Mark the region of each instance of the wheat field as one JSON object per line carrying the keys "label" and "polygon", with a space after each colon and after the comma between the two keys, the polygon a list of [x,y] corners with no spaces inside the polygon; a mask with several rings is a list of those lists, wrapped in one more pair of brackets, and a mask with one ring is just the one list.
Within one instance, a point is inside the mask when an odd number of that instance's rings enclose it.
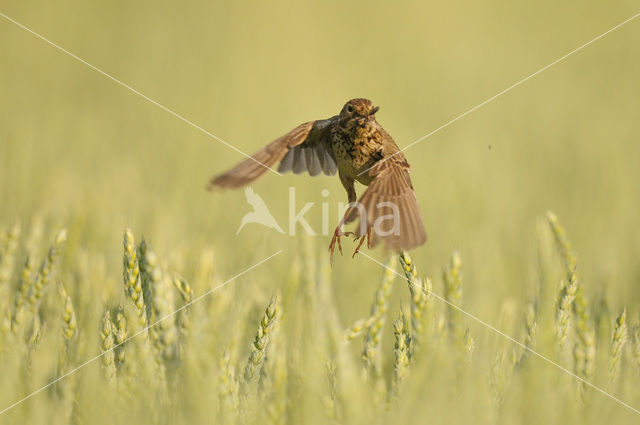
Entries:
{"label": "wheat field", "polygon": [[[365,96],[381,107],[376,117],[402,148],[636,14],[633,3],[600,4],[595,2],[475,3],[295,2],[135,2],[6,2],[0,7],[0,388],[0,424],[170,424],[223,423],[323,424],[522,423],[568,424],[637,423],[640,407],[640,233],[637,224],[640,147],[638,140],[640,19],[631,21],[406,150],[429,239],[423,248],[394,254],[375,248],[351,259],[354,242],[344,240],[345,254],[328,263],[329,237],[321,231],[327,210],[330,231],[338,223],[338,203],[347,200],[338,178],[267,175],[254,186],[286,233],[249,223],[236,234],[242,216],[250,210],[241,191],[208,193],[207,179],[243,158],[215,137],[250,153],[302,122],[335,115],[348,98]],[[306,218],[317,234],[309,235],[301,225],[288,229],[290,188],[295,188],[295,211],[313,201]],[[13,19],[75,55],[69,55],[7,19]],[[205,130],[210,136],[152,103],[151,99]],[[88,66],[78,57],[142,94],[145,98]]]}

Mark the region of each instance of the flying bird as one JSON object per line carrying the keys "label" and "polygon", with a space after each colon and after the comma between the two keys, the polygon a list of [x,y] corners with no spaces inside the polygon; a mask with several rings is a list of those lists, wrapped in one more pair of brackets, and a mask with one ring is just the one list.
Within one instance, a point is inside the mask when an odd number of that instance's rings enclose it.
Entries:
{"label": "flying bird", "polygon": [[[278,173],[293,171],[296,175],[306,172],[313,177],[319,174],[332,175],[338,173],[340,180],[346,191],[349,205],[334,232],[329,248],[331,259],[336,245],[342,254],[341,236],[352,235],[360,241],[353,255],[358,252],[366,237],[367,247],[373,247],[382,239],[387,250],[409,250],[425,244],[426,234],[417,200],[409,175],[410,167],[404,155],[392,138],[375,119],[378,108],[369,99],[357,98],[348,101],[339,114],[327,119],[305,122],[269,144],[226,172],[213,178],[208,185],[209,189],[222,188],[234,189],[250,184],[278,163]],[[354,232],[343,232],[342,226],[357,220],[359,224]],[[355,181],[368,187],[358,200],[356,195]]]}

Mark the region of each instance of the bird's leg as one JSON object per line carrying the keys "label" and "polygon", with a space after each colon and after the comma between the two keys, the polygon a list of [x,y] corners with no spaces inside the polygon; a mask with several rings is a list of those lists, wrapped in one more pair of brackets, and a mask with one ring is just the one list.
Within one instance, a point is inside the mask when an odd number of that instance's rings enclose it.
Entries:
{"label": "bird's leg", "polygon": [[352,259],[358,253],[366,238],[367,244],[367,248],[371,247],[370,239],[371,227],[368,227],[366,233],[360,237],[356,237],[356,240],[359,239],[359,242],[352,256]]}
{"label": "bird's leg", "polygon": [[354,234],[354,232],[346,231],[346,232],[342,230],[342,226],[344,225],[346,218],[349,214],[352,207],[349,207],[343,216],[335,230],[329,247],[330,255],[330,261],[332,264],[333,255],[335,248],[336,242],[341,255],[343,254],[340,237],[345,236],[349,236]]}
{"label": "bird's leg", "polygon": [[342,255],[342,248],[340,240],[340,237],[344,234],[341,229],[341,225],[340,225],[336,227],[336,228],[329,247],[330,255],[330,263],[332,264],[335,245],[337,243],[340,254]]}
{"label": "bird's leg", "polygon": [[334,253],[336,242],[341,255],[342,255],[342,248],[340,238],[342,236],[349,236],[353,234],[353,232],[346,232],[342,231],[342,227],[345,223],[346,219],[350,213],[356,200],[356,194],[354,184],[354,180],[344,176],[341,172],[339,175],[340,179],[348,195],[349,206],[346,211],[335,230],[329,248],[331,265],[333,258],[333,251]]}

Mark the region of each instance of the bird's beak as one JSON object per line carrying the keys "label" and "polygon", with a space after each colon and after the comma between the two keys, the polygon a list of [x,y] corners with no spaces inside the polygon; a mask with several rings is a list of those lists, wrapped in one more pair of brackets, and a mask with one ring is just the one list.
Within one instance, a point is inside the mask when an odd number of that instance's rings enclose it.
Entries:
{"label": "bird's beak", "polygon": [[369,115],[375,115],[375,114],[379,109],[379,107],[377,106],[373,108]]}

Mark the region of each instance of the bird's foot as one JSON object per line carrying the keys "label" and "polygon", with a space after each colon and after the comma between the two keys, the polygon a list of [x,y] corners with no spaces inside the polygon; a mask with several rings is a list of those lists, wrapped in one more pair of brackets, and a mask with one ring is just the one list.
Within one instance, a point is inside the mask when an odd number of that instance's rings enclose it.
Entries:
{"label": "bird's foot", "polygon": [[358,254],[360,249],[364,242],[366,237],[367,244],[367,248],[371,248],[371,243],[370,236],[371,228],[368,228],[366,234],[360,237],[356,237],[355,240],[359,239],[359,242],[352,256],[353,259],[357,253]]}
{"label": "bird's foot", "polygon": [[346,234],[340,230],[340,226],[338,226],[335,230],[329,247],[330,255],[330,262],[332,265],[333,261],[333,255],[335,248],[336,242],[338,247],[338,248],[341,255],[342,255],[342,248],[340,238],[342,236]]}

